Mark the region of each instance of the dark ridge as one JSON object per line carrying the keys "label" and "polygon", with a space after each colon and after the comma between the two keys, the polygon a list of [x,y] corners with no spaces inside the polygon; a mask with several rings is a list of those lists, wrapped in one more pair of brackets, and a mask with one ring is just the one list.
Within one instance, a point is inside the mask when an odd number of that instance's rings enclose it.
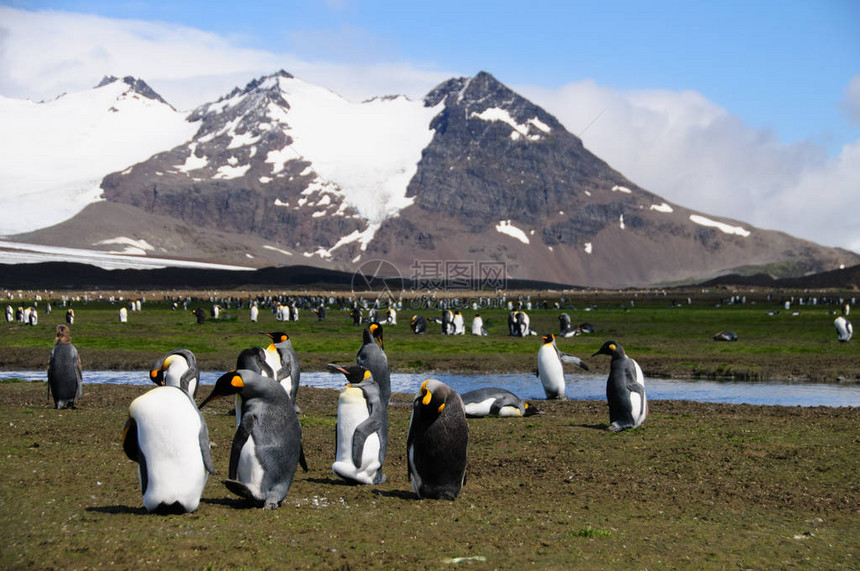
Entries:
{"label": "dark ridge", "polygon": [[[147,270],[123,269],[109,270],[86,264],[62,262],[45,262],[32,264],[0,264],[0,289],[41,289],[64,290],[89,289],[103,290],[120,289],[142,290],[165,289],[195,289],[208,288],[237,289],[257,287],[285,288],[314,287],[327,289],[381,292],[386,288],[390,291],[415,289],[424,290],[426,286],[401,277],[378,277],[370,279],[366,275],[306,266],[269,267],[256,270],[240,271],[188,268],[166,268]],[[534,280],[508,279],[497,285],[495,289],[543,290],[548,289],[582,289],[574,286]],[[457,283],[463,287],[447,288],[453,292],[479,291],[481,283],[461,284]]]}
{"label": "dark ridge", "polygon": [[830,288],[843,289],[860,289],[860,264],[848,268],[833,270],[800,277],[784,278],[776,279],[766,274],[759,274],[747,276],[736,274],[731,274],[712,279],[700,285],[709,287],[718,286],[735,286],[758,287],[781,289],[826,289]]}

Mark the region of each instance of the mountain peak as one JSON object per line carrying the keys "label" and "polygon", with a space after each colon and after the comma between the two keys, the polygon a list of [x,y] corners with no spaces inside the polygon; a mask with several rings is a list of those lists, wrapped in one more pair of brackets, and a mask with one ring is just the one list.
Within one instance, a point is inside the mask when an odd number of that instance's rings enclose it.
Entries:
{"label": "mountain peak", "polygon": [[167,105],[173,109],[173,107],[148,85],[144,80],[130,76],[126,76],[121,79],[111,75],[107,75],[94,87],[98,89],[117,82],[121,82],[130,87],[130,90],[142,96]]}

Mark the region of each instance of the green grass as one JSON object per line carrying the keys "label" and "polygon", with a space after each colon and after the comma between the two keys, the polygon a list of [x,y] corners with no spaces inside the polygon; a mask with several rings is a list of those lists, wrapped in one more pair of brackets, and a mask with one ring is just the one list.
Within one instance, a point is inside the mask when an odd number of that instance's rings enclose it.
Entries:
{"label": "green grass", "polygon": [[[558,331],[558,314],[565,310],[574,323],[589,322],[596,328],[596,334],[556,340],[560,349],[586,359],[597,371],[607,366],[606,359],[589,357],[605,340],[614,339],[639,361],[647,375],[755,379],[804,377],[816,380],[860,379],[860,355],[856,343],[838,344],[831,313],[836,306],[797,306],[798,317],[784,311],[772,317],[765,314],[779,306],[760,293],[754,304],[714,306],[715,294],[693,294],[693,304],[671,307],[672,297],[647,292],[600,294],[579,293],[570,301],[575,308],[530,310],[531,326],[540,334]],[[150,298],[140,313],[130,312],[128,324],[118,323],[118,305],[103,301],[75,302],[76,322],[72,328],[73,341],[79,349],[85,367],[104,369],[147,369],[158,355],[181,346],[193,351],[205,370],[225,370],[232,367],[240,350],[269,341],[257,332],[283,330],[289,333],[305,370],[322,370],[328,362],[351,362],[361,343],[361,328],[353,326],[345,311],[330,310],[328,320],[319,323],[311,312],[304,311],[299,322],[277,322],[269,311],[261,311],[259,323],[250,323],[247,309],[227,309],[225,318],[198,325],[189,311],[172,311],[168,303]],[[408,328],[411,315],[423,315],[429,319],[440,316],[439,310],[414,310],[407,308],[398,313],[399,325],[385,328],[385,347],[393,368],[402,371],[447,370],[505,372],[526,372],[535,368],[539,337],[515,338],[507,335],[507,310],[480,309],[490,336],[441,336],[439,324],[429,323],[427,335],[414,336]],[[0,327],[3,342],[0,357],[9,369],[18,361],[36,368],[46,365],[55,323],[62,322],[63,310],[55,304],[56,310],[51,316],[40,315],[41,323],[35,327],[4,323]],[[712,341],[713,333],[729,328],[738,333],[740,341],[731,343]],[[468,324],[475,312],[468,308],[463,312]],[[677,299],[686,301],[687,294],[678,294]]]}

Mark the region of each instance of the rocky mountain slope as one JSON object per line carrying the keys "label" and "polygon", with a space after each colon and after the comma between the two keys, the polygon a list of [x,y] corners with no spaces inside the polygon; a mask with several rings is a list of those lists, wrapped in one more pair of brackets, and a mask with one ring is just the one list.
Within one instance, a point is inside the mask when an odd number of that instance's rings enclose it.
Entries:
{"label": "rocky mountain slope", "polygon": [[[394,96],[353,104],[326,90],[281,72],[257,80],[193,111],[186,119],[195,129],[191,138],[105,177],[101,185],[104,199],[60,226],[26,235],[28,241],[70,240],[71,235],[91,244],[110,240],[113,233],[159,245],[159,255],[211,260],[248,266],[308,264],[349,271],[365,260],[383,259],[392,263],[404,277],[435,283],[457,276],[481,279],[484,269],[503,270],[508,277],[593,286],[626,287],[714,277],[737,269],[780,268],[779,275],[801,275],[860,263],[856,254],[686,209],[637,186],[590,152],[551,115],[507,88],[488,73],[446,81],[418,102]],[[127,220],[109,230],[96,222],[100,216]]]}

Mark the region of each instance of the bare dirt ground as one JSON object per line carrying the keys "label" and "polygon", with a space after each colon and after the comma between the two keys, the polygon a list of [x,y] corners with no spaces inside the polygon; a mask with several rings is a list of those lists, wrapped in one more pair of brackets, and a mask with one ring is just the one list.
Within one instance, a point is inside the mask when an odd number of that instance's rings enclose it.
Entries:
{"label": "bare dirt ground", "polygon": [[467,483],[456,501],[417,500],[406,477],[405,444],[411,395],[394,394],[390,415],[390,444],[385,466],[388,482],[378,486],[349,486],[332,475],[337,392],[301,387],[297,401],[302,408],[303,443],[311,471],[299,474],[281,508],[271,512],[246,507],[219,482],[225,475],[235,423],[224,398],[205,408],[218,475],[210,478],[197,513],[171,516],[147,515],[142,507],[135,465],[124,456],[119,439],[130,401],[150,387],[89,385],[78,411],[55,411],[47,404],[42,383],[0,384],[0,524],[4,537],[0,555],[0,568],[126,568],[143,566],[219,569],[307,568],[322,569],[395,568],[445,569],[465,565],[480,569],[524,567],[599,569],[658,568],[662,569],[789,568],[856,569],[860,563],[859,408],[779,407],[653,401],[645,427],[617,434],[608,432],[606,403],[597,401],[538,402],[545,415],[521,419],[471,419]]}

